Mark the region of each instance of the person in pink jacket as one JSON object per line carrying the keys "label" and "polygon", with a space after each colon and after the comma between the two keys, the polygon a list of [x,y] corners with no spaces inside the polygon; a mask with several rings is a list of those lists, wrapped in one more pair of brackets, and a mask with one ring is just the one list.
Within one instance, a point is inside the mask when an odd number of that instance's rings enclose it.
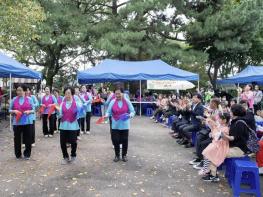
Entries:
{"label": "person in pink jacket", "polygon": [[254,94],[252,90],[253,89],[252,85],[247,84],[244,88],[243,94],[242,92],[241,95],[241,100],[246,100],[248,102],[250,110],[251,109],[255,108],[254,107]]}
{"label": "person in pink jacket", "polygon": [[218,121],[212,121],[214,120],[208,118],[207,123],[211,129],[211,136],[213,139],[212,143],[211,143],[206,147],[202,153],[205,159],[203,169],[199,171],[200,176],[201,175],[206,175],[210,172],[212,176],[217,177],[217,179],[214,179],[219,181],[219,179],[217,176],[217,167],[221,165],[226,157],[229,150],[229,142],[225,140],[222,139],[222,133],[229,135],[229,128],[228,124],[230,120],[230,114],[228,113],[220,113],[219,116]]}

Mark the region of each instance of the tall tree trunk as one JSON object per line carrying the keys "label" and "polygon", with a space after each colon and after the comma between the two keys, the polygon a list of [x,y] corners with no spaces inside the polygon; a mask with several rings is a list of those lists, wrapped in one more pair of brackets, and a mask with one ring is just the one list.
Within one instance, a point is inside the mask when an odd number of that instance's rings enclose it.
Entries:
{"label": "tall tree trunk", "polygon": [[[217,76],[218,78],[218,73],[220,66],[220,62],[214,61],[216,62],[210,62],[209,67],[207,73],[213,88],[213,90],[216,90],[217,86],[216,87]],[[214,72],[212,73],[211,69],[214,68]]]}

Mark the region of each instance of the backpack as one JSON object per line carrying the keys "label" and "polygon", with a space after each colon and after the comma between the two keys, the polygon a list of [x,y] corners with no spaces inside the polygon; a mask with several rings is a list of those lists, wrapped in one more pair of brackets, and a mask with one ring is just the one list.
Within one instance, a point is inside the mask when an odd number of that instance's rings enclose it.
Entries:
{"label": "backpack", "polygon": [[239,122],[243,122],[241,123],[245,124],[249,131],[249,136],[246,146],[247,144],[248,149],[253,153],[257,153],[259,150],[259,143],[258,145],[259,140],[257,136],[255,131],[249,127],[245,121],[243,120],[239,120],[235,123],[237,124]]}

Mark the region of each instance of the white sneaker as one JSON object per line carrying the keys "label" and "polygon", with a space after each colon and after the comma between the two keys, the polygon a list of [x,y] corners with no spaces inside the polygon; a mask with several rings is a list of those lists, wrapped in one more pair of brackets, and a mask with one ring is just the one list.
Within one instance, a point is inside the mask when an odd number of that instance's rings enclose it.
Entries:
{"label": "white sneaker", "polygon": [[72,164],[76,163],[76,157],[71,157],[70,163],[71,162]]}
{"label": "white sneaker", "polygon": [[150,118],[150,119],[154,119],[156,117],[153,116],[151,117]]}
{"label": "white sneaker", "polygon": [[82,131],[80,131],[80,134],[83,135],[85,133]]}
{"label": "white sneaker", "polygon": [[87,131],[86,134],[89,135],[91,134],[90,131]]}
{"label": "white sneaker", "polygon": [[54,132],[55,134],[58,133],[58,130],[55,130]]}
{"label": "white sneaker", "polygon": [[54,136],[52,135],[48,135],[48,137],[52,138]]}
{"label": "white sneaker", "polygon": [[81,137],[79,136],[77,136],[77,140],[81,140]]}
{"label": "white sneaker", "polygon": [[45,139],[46,138],[50,137],[48,135],[44,135]]}
{"label": "white sneaker", "polygon": [[263,175],[263,167],[259,167],[259,175]]}
{"label": "white sneaker", "polygon": [[35,147],[35,143],[34,144],[33,142],[32,147]]}
{"label": "white sneaker", "polygon": [[61,164],[62,165],[66,165],[70,163],[70,162],[69,158],[64,158],[66,159],[62,159]]}

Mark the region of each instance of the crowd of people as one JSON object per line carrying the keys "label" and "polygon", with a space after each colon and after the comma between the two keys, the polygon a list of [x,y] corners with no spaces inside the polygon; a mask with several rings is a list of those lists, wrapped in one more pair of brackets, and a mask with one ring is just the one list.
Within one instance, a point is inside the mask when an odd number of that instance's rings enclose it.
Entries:
{"label": "crowd of people", "polygon": [[[94,106],[101,104],[107,107],[102,118],[110,120],[110,129],[112,143],[114,147],[115,153],[114,162],[122,161],[127,162],[128,139],[130,124],[130,120],[135,114],[134,108],[130,101],[128,96],[124,94],[122,89],[118,88],[113,92],[106,93],[104,90],[100,93],[96,94],[93,93],[92,89],[87,89],[87,86],[83,85],[80,87],[65,87],[63,90],[63,97],[58,89],[51,91],[49,87],[45,87],[43,94],[33,95],[30,88],[23,84],[18,84],[16,87],[16,96],[10,101],[9,111],[12,116],[12,122],[14,134],[14,145],[15,155],[18,160],[23,159],[30,160],[32,147],[35,146],[35,123],[38,113],[42,121],[43,136],[46,138],[52,138],[56,132],[60,132],[60,144],[63,158],[62,163],[63,165],[76,162],[77,150],[77,142],[82,134],[90,134],[91,113],[93,104]],[[67,151],[68,146],[72,147],[70,157]],[[25,149],[22,156],[22,144],[24,144]],[[120,150],[122,144],[122,153],[120,158]]]}
{"label": "crowd of people", "polygon": [[[188,94],[181,96],[176,95],[178,94],[166,95],[159,94],[157,98],[151,95],[144,97],[152,100],[155,106],[155,110],[151,118],[156,122],[160,122],[166,125],[172,117],[173,122],[171,136],[176,139],[176,142],[186,148],[195,147],[195,158],[188,163],[198,170],[198,173],[204,181],[218,182],[219,180],[217,169],[223,163],[226,158],[235,157],[241,157],[245,155],[252,155],[256,152],[256,158],[259,168],[260,174],[263,174],[263,140],[250,139],[251,133],[257,135],[259,139],[263,133],[263,112],[261,110],[262,93],[256,85],[253,92],[251,85],[246,85],[242,91],[238,90],[239,96],[235,99],[228,100],[226,96],[219,97],[210,91],[200,91],[192,95]],[[18,160],[22,159],[22,143],[25,147],[23,154],[24,159],[30,159],[31,155],[32,146],[35,146],[35,122],[39,113],[42,123],[43,136],[46,138],[52,138],[55,133],[59,132],[62,157],[62,164],[67,164],[76,162],[77,152],[77,141],[81,139],[81,135],[90,134],[90,129],[92,109],[94,106],[101,105],[103,113],[101,114],[103,121],[109,120],[110,126],[111,139],[115,154],[113,161],[117,162],[121,160],[127,162],[128,139],[130,126],[130,120],[136,113],[133,106],[128,92],[123,92],[122,88],[118,88],[113,92],[108,92],[103,88],[99,92],[84,85],[77,87],[67,87],[63,89],[63,97],[58,89],[50,90],[48,86],[44,90],[43,94],[33,95],[31,88],[19,83],[16,87],[16,95],[10,103],[9,111],[12,115],[12,121],[14,133],[14,143],[15,155]],[[72,148],[70,156],[67,151],[68,146]]]}
{"label": "crowd of people", "polygon": [[[234,99],[228,100],[225,96],[219,97],[209,91],[207,97],[207,92],[198,92],[193,95],[188,94],[180,97],[173,95],[168,96],[160,94],[156,103],[156,108],[151,119],[157,122],[167,125],[169,118],[173,117],[172,130],[171,135],[176,141],[180,145],[186,148],[195,147],[195,158],[188,163],[195,169],[199,170],[198,173],[204,181],[218,182],[219,180],[217,169],[223,163],[226,158],[237,157],[241,157],[247,155],[251,156],[256,154],[256,159],[259,169],[259,173],[263,175],[263,140],[259,140],[263,134],[263,129],[262,124],[263,118],[263,111],[261,111],[262,92],[257,85],[253,89],[252,85],[246,85],[242,90],[238,89],[238,97]],[[258,137],[250,139],[253,135]]]}

